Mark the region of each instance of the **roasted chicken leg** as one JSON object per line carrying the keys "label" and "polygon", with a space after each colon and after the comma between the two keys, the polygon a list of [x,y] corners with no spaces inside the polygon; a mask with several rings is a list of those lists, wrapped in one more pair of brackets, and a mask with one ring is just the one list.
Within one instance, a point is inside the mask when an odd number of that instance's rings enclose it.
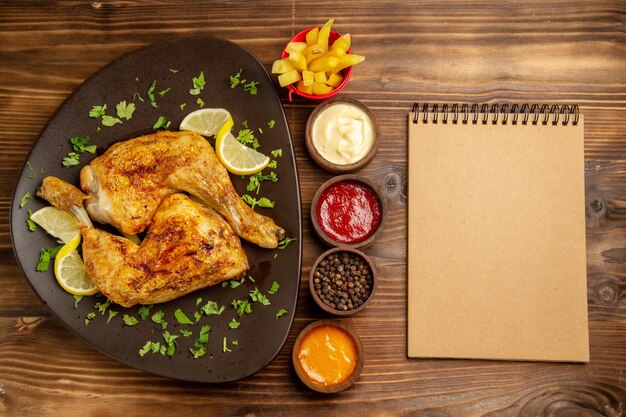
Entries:
{"label": "roasted chicken leg", "polygon": [[163,131],[112,145],[104,154],[96,158],[81,170],[81,188],[90,195],[86,201],[86,208],[92,218],[102,223],[109,223],[127,234],[135,234],[143,231],[150,223],[157,208],[165,197],[179,191],[184,191],[198,198],[222,215],[239,236],[262,247],[275,248],[284,236],[284,230],[275,224],[272,219],[254,212],[237,194],[224,167],[219,161],[211,145],[200,135],[190,132],[171,132]]}
{"label": "roasted chicken leg", "polygon": [[192,200],[184,194],[176,193],[165,197],[156,210],[151,224],[141,245],[137,245],[129,240],[93,227],[81,203],[80,191],[68,183],[53,177],[46,177],[37,194],[57,207],[70,211],[79,222],[82,238],[83,258],[88,274],[102,293],[115,303],[127,307],[137,304],[149,304],[165,302],[202,288],[239,276],[249,268],[248,261],[239,239],[227,223],[213,210]]}

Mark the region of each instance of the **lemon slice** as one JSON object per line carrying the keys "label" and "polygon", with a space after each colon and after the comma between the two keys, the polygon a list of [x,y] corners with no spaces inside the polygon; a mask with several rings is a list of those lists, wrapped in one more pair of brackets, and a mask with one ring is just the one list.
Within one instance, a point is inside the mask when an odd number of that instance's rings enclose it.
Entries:
{"label": "lemon slice", "polygon": [[231,114],[225,109],[221,108],[206,108],[204,109],[200,109],[190,113],[184,118],[180,125],[180,130],[186,130],[195,132],[205,136],[215,136],[221,130],[219,129],[230,120],[232,122]]}
{"label": "lemon slice", "polygon": [[63,289],[74,295],[92,295],[97,293],[98,289],[88,275],[84,264],[76,249],[80,243],[81,239],[80,234],[77,237],[62,247],[55,258],[54,271],[56,279]]}
{"label": "lemon slice", "polygon": [[47,206],[33,213],[30,217],[32,221],[33,221],[41,227],[49,234],[58,239],[59,243],[67,243],[74,240],[76,237],[80,237],[80,232],[77,223],[71,215],[65,211],[52,206]]}
{"label": "lemon slice", "polygon": [[240,143],[231,133],[230,129],[224,132],[225,129],[221,129],[216,140],[216,153],[218,158],[227,169],[230,172],[237,175],[251,175],[261,171],[269,164],[270,158],[259,152]]}

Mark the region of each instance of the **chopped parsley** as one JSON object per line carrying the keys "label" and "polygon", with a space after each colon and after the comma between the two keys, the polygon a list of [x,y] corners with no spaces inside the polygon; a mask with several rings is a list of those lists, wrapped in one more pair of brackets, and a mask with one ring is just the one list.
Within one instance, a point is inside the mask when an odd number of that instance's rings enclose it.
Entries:
{"label": "chopped parsley", "polygon": [[203,299],[200,297],[198,297],[196,301],[196,306],[197,306],[202,303]]}
{"label": "chopped parsley", "polygon": [[228,325],[230,329],[235,329],[239,328],[240,324],[241,323],[237,321],[236,318],[233,317],[231,321],[230,321]]}
{"label": "chopped parsley", "polygon": [[284,239],[280,241],[278,245],[278,249],[284,249],[288,246],[290,242],[297,240],[297,238],[285,237]]}
{"label": "chopped parsley", "polygon": [[175,352],[176,348],[176,340],[181,336],[179,335],[174,335],[170,334],[167,330],[163,332],[163,338],[166,342],[167,346],[165,353],[166,354],[170,357],[172,357]]}
{"label": "chopped parsley", "polygon": [[277,161],[275,160],[270,160],[270,161],[267,166],[267,167],[271,169],[275,169],[277,166]]}
{"label": "chopped parsley", "polygon": [[111,302],[107,297],[107,301],[105,303],[101,303],[99,302],[94,305],[94,309],[95,308],[102,314],[100,315],[104,315],[108,308],[111,304]]}
{"label": "chopped parsley", "polygon": [[233,339],[231,342],[233,346],[238,346],[238,339]]}
{"label": "chopped parsley", "polygon": [[250,192],[254,190],[258,196],[260,188],[261,182],[266,181],[270,181],[274,183],[278,182],[278,177],[276,173],[272,171],[269,175],[264,175],[260,172],[252,175],[249,178],[249,182],[246,187],[246,190]]}
{"label": "chopped parsley", "polygon": [[41,249],[39,261],[36,267],[36,272],[47,272],[49,265],[51,260],[55,258],[58,253],[63,246],[64,245],[59,245],[59,246],[52,248],[49,247]]}
{"label": "chopped parsley", "polygon": [[33,199],[33,197],[31,193],[27,191],[21,199],[19,205],[20,208],[23,208],[29,201]]}
{"label": "chopped parsley", "polygon": [[137,92],[133,94],[133,99],[135,99],[135,98],[141,102],[142,102],[143,104],[144,100],[138,92]]}
{"label": "chopped parsley", "polygon": [[150,311],[150,309],[154,306],[152,305],[142,305],[139,309],[138,313],[140,316],[142,320],[146,320],[149,315]]}
{"label": "chopped parsley", "polygon": [[283,152],[281,147],[277,149],[273,150],[270,152],[273,157],[275,158],[282,157]]}
{"label": "chopped parsley", "polygon": [[96,152],[97,146],[95,145],[87,145],[90,139],[90,136],[83,136],[81,137],[74,137],[69,139],[71,144],[74,151],[79,153],[83,153],[87,152],[93,154]]}
{"label": "chopped parsley", "polygon": [[78,153],[74,152],[69,152],[67,156],[63,158],[62,163],[63,167],[69,168],[70,167],[78,165],[80,162],[80,156]]}
{"label": "chopped parsley", "polygon": [[196,103],[197,101],[198,106],[202,108],[203,107],[205,106],[205,102],[199,97],[198,96]]}
{"label": "chopped parsley", "polygon": [[[161,351],[161,344],[158,342],[147,341],[141,349],[139,349],[139,355],[142,357],[148,353],[150,352],[155,353],[156,353]],[[162,354],[166,353],[163,350]]]}
{"label": "chopped parsley", "polygon": [[138,324],[139,322],[135,317],[127,314],[124,314],[123,317],[123,321],[126,326],[134,326]]}
{"label": "chopped parsley", "polygon": [[183,311],[179,308],[180,309],[175,310],[174,315],[177,320],[180,324],[193,324],[193,322],[187,317]]}
{"label": "chopped parsley", "polygon": [[240,69],[238,73],[233,76],[231,76],[229,77],[230,83],[230,87],[233,88],[234,88],[241,83],[245,83],[246,81],[244,78],[242,81],[241,77],[242,73],[242,69]]}
{"label": "chopped parsley", "polygon": [[180,329],[180,332],[184,337],[188,337],[192,335],[193,333],[193,332],[186,329]]}
{"label": "chopped parsley", "polygon": [[122,124],[122,122],[119,118],[107,115],[103,115],[102,118],[102,125],[109,127],[113,126],[116,124]]}
{"label": "chopped parsley", "polygon": [[252,95],[257,95],[259,82],[251,81],[251,82],[244,85],[244,91],[246,91],[250,93]]}
{"label": "chopped parsley", "polygon": [[230,285],[231,288],[236,288],[242,284],[245,280],[245,278],[240,279],[242,280],[238,280],[234,279],[229,281],[225,281],[222,283],[222,287],[226,287]]}
{"label": "chopped parsley", "polygon": [[157,82],[158,81],[154,80],[148,90],[147,95],[150,101],[153,108],[158,108],[158,106],[155,99],[154,92],[156,88],[156,84]]}
{"label": "chopped parsley", "polygon": [[119,313],[118,311],[110,310],[108,311],[109,315],[109,316],[107,320],[107,325],[111,320],[111,319]]}
{"label": "chopped parsley", "polygon": [[248,275],[248,279],[252,282],[254,283],[256,282],[254,278],[250,275]]}
{"label": "chopped parsley", "polygon": [[283,308],[278,311],[275,316],[277,320],[284,315],[288,313],[288,311],[287,310]]}
{"label": "chopped parsley", "polygon": [[187,103],[181,103],[179,106],[181,111],[186,107]]}
{"label": "chopped parsley", "polygon": [[106,114],[107,106],[106,104],[101,105],[103,106],[100,106],[96,105],[91,107],[93,108],[89,111],[88,116],[91,118],[99,118],[105,115]]}
{"label": "chopped parsley", "polygon": [[73,296],[75,301],[74,302],[74,307],[75,309],[79,307],[78,306],[79,302],[83,299],[83,295],[75,295]]}
{"label": "chopped parsley", "polygon": [[123,118],[127,120],[130,120],[135,110],[135,104],[131,102],[131,103],[127,104],[126,101],[120,101],[116,106],[116,111],[117,115],[120,119]]}
{"label": "chopped parsley", "polygon": [[252,313],[252,308],[249,300],[248,299],[242,300],[238,300],[234,299],[231,304],[234,308],[237,313],[238,317],[242,317],[244,313],[248,314]]}
{"label": "chopped parsley", "polygon": [[176,73],[180,71],[179,69],[174,69],[170,68],[169,71],[172,73]]}
{"label": "chopped parsley", "polygon": [[32,232],[36,231],[37,227],[36,224],[30,217],[32,214],[32,212],[29,208],[29,218],[25,219],[26,223],[27,223],[27,227],[30,232]]}
{"label": "chopped parsley", "polygon": [[253,301],[261,303],[263,305],[270,305],[271,303],[269,299],[256,287],[251,291],[249,293],[250,296]]}
{"label": "chopped parsley", "polygon": [[166,117],[164,116],[159,116],[159,117],[153,126],[153,128],[154,130],[162,128],[168,129],[172,121],[168,121]]}
{"label": "chopped parsley", "polygon": [[221,313],[225,310],[225,306],[221,306],[221,308],[216,302],[209,300],[205,305],[201,307],[201,312],[208,316],[211,315],[221,315]]}
{"label": "chopped parsley", "polygon": [[171,88],[166,88],[166,89],[159,92],[158,91],[159,96],[164,97],[164,95],[171,91]]}
{"label": "chopped parsley", "polygon": [[85,326],[89,325],[90,322],[96,317],[96,313],[95,312],[91,312],[87,314],[85,320],[84,319],[85,325]]}
{"label": "chopped parsley", "polygon": [[253,149],[257,149],[261,146],[258,140],[254,135],[253,130],[246,128],[245,129],[239,130],[238,134],[236,138],[239,142],[245,145],[251,145]]}
{"label": "chopped parsley", "polygon": [[201,328],[198,339],[194,343],[194,347],[197,349],[191,348],[189,350],[195,359],[202,356],[206,355],[206,350],[205,345],[209,339],[209,332],[211,331],[211,327],[209,325],[205,325]]}
{"label": "chopped parsley", "polygon": [[205,80],[204,75],[202,70],[198,76],[199,77],[194,77],[192,80],[193,86],[194,87],[188,91],[192,95],[199,95],[202,89],[204,88],[205,84]]}
{"label": "chopped parsley", "polygon": [[153,322],[161,325],[164,331],[167,327],[168,323],[165,321],[164,316],[164,312],[160,310],[156,312],[150,317]]}
{"label": "chopped parsley", "polygon": [[223,353],[232,352],[232,350],[227,347],[227,339],[225,336],[223,339]]}
{"label": "chopped parsley", "polygon": [[267,290],[268,294],[273,295],[279,291],[280,285],[278,282],[274,281],[271,286],[271,287],[268,291]]}
{"label": "chopped parsley", "polygon": [[272,201],[265,197],[263,197],[259,199],[258,200],[253,197],[249,196],[251,195],[243,194],[242,198],[246,203],[250,205],[253,210],[256,205],[260,206],[258,207],[269,208],[273,208],[275,205],[275,201]]}
{"label": "chopped parsley", "polygon": [[271,119],[273,120],[270,120],[267,124],[267,125],[270,129],[274,128],[275,124],[275,120]]}
{"label": "chopped parsley", "polygon": [[26,164],[28,169],[27,178],[31,179],[35,179],[36,177],[36,175],[32,168],[32,167],[29,161],[28,160]]}

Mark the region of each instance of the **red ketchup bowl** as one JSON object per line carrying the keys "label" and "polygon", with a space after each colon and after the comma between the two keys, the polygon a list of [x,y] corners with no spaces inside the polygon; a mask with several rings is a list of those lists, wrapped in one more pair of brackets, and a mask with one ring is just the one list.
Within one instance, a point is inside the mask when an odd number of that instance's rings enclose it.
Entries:
{"label": "red ketchup bowl", "polygon": [[[293,101],[292,95],[295,94],[308,99],[315,100],[325,100],[334,96],[342,90],[347,85],[352,73],[352,66],[342,69],[341,73],[344,77],[342,82],[330,93],[322,95],[306,94],[296,89],[294,85],[288,85],[285,87],[289,90],[288,95],[289,101]],[[289,42],[305,42],[307,33],[315,28],[309,28],[303,30],[294,36]],[[329,44],[331,44],[341,36],[340,34],[332,30],[331,29],[329,36]],[[287,58],[288,54],[285,47],[282,52],[281,59]],[[346,53],[350,54],[352,50],[348,49]]]}
{"label": "red ketchup bowl", "polygon": [[384,225],[386,214],[386,207],[385,202],[376,188],[369,180],[356,175],[349,174],[336,176],[323,184],[316,193],[311,204],[311,218],[314,230],[320,239],[329,246],[339,246],[353,248],[362,248],[371,245],[381,232]]}

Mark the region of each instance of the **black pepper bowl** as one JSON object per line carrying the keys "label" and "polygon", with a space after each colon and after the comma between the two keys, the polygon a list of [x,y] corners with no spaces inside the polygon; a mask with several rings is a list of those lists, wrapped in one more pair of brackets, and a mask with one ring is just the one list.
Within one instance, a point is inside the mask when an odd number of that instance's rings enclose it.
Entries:
{"label": "black pepper bowl", "polygon": [[[348,247],[336,247],[325,252],[316,260],[312,267],[309,279],[309,288],[314,301],[321,309],[334,316],[346,316],[354,314],[364,309],[371,301],[374,295],[376,286],[376,270],[371,260],[363,253],[356,249]],[[354,259],[354,265],[349,261]]]}
{"label": "black pepper bowl", "polygon": [[[364,248],[372,244],[380,234],[384,226],[386,218],[386,203],[377,187],[372,182],[361,176],[352,174],[346,174],[333,177],[320,186],[313,198],[310,211],[310,215],[314,231],[321,240],[330,247],[338,246],[356,248]],[[325,232],[319,222],[317,216],[317,210],[320,199],[325,191],[331,186],[342,181],[349,181],[359,183],[372,191],[376,198],[380,208],[380,222],[372,234],[364,240],[352,243],[341,242],[334,239]]]}

